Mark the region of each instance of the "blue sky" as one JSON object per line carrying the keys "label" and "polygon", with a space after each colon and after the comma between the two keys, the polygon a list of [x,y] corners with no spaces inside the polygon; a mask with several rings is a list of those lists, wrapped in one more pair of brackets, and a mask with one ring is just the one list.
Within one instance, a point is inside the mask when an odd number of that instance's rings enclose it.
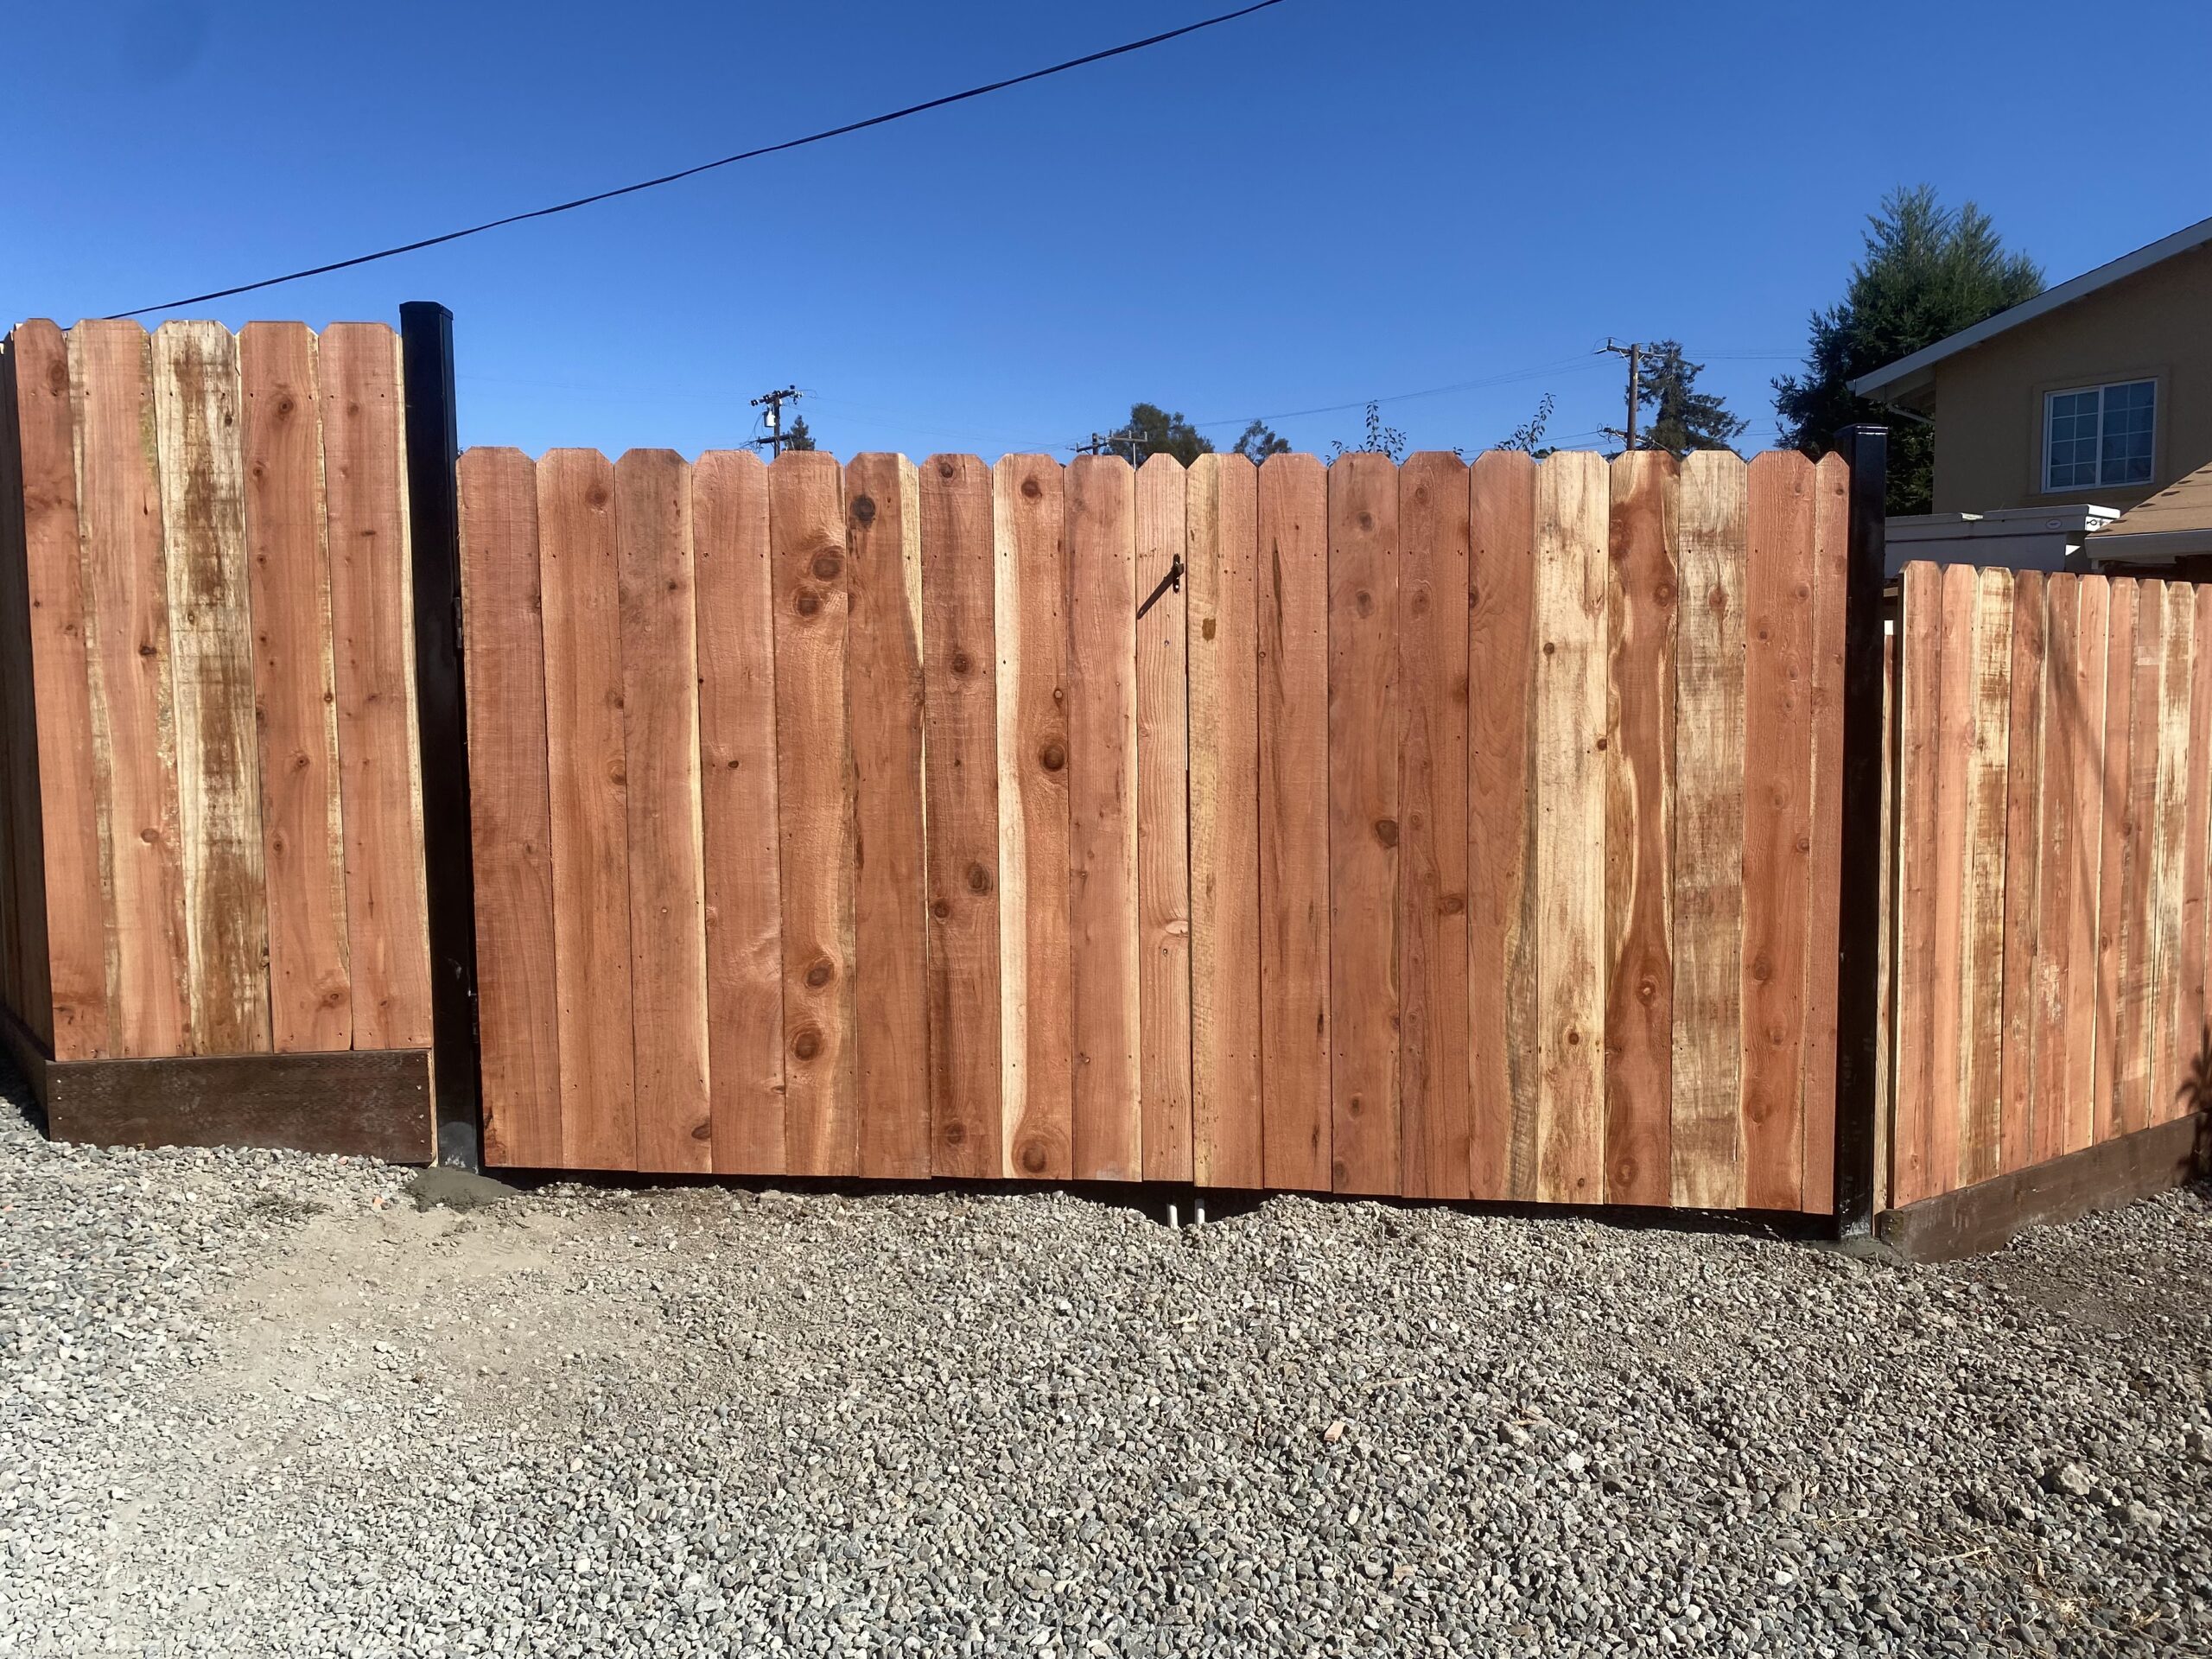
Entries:
{"label": "blue sky", "polygon": [[[465,442],[724,448],[753,433],[750,394],[792,381],[825,448],[1002,451],[1066,445],[1147,398],[1187,412],[1224,446],[1256,414],[1304,448],[1357,434],[1360,400],[1375,396],[1415,447],[1484,447],[1555,393],[1554,439],[1587,445],[1620,414],[1621,365],[1592,352],[1605,337],[1679,337],[1764,443],[1774,430],[1767,381],[1803,347],[1808,311],[1837,296],[1870,207],[1900,181],[1974,199],[2058,281],[2212,213],[2202,115],[2212,6],[2183,4],[1491,6],[1427,0],[1293,0],[1240,23],[942,112],[572,214],[213,306],[222,320],[393,318],[401,300],[434,297],[455,310]],[[0,119],[0,313],[74,321],[314,264],[662,171],[1035,67],[1225,9],[1229,0],[1129,0],[1112,9],[1009,0],[753,4],[115,4],[31,3],[13,12]]]}

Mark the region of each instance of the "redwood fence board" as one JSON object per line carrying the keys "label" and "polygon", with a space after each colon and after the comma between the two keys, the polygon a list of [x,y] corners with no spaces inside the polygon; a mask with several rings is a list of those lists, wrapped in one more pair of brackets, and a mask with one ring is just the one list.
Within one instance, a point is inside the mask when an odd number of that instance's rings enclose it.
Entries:
{"label": "redwood fence board", "polygon": [[1400,581],[1397,649],[1402,745],[1401,768],[1399,937],[1401,1150],[1400,1192],[1409,1196],[1450,1199],[1468,1197],[1472,1165],[1469,1081],[1468,783],[1470,483],[1467,466],[1452,454],[1422,454],[1408,458],[1399,476]]}
{"label": "redwood fence board", "polygon": [[1533,665],[1537,836],[1535,851],[1537,1098],[1536,1198],[1548,1202],[1597,1203],[1603,1200],[1605,1140],[1604,995],[1605,917],[1604,750],[1607,703],[1605,651],[1608,499],[1605,464],[1595,455],[1564,453],[1549,458],[1540,467],[1536,493],[1534,620],[1538,645]]}
{"label": "redwood fence board", "polygon": [[775,601],[766,467],[750,452],[703,454],[691,476],[696,637],[709,1087],[714,1169],[720,1173],[773,1174],[785,1168],[782,942],[776,735]]}
{"label": "redwood fence board", "polygon": [[477,874],[475,926],[486,1156],[491,1162],[530,1166],[563,1162],[551,806],[541,612],[537,469],[530,457],[512,448],[471,449],[459,462],[467,684],[474,738],[470,747],[472,852]]}
{"label": "redwood fence board", "polygon": [[1611,574],[1607,587],[1609,738],[1606,751],[1605,1197],[1611,1204],[1665,1205],[1671,1196],[1674,961],[1670,920],[1673,798],[1675,791],[1675,595],[1678,580],[1678,531],[1674,458],[1656,451],[1622,455],[1609,465]]}
{"label": "redwood fence board", "polygon": [[1329,474],[1329,868],[1332,1007],[1358,1010],[1357,1017],[1332,1021],[1332,1186],[1344,1193],[1386,1193],[1398,1190],[1400,1170],[1398,893],[1401,834],[1398,613],[1399,565],[1397,470],[1384,455],[1353,454],[1334,461]]}
{"label": "redwood fence board", "polygon": [[[270,1003],[274,1048],[278,1052],[341,1051],[353,1044],[353,1021],[328,556],[315,337],[302,324],[249,323],[240,333],[247,569],[254,647],[255,692],[262,720],[261,812],[267,886]],[[527,555],[531,646],[535,654],[536,532],[533,500],[527,539],[506,549],[512,557]],[[550,969],[550,917],[543,942],[548,952],[537,972]],[[537,844],[541,867],[546,855],[542,830]]]}
{"label": "redwood fence board", "polygon": [[848,679],[849,594],[842,472],[834,459],[813,451],[780,455],[768,469],[772,560],[776,585],[777,734],[785,1061],[785,1171],[815,1177],[855,1173],[859,1135],[855,922],[855,833]]}
{"label": "redwood fence board", "polygon": [[79,481],[90,697],[90,739],[97,777],[103,911],[109,919],[106,969],[109,1003],[116,1011],[114,1052],[120,1058],[189,1054],[188,981],[172,702],[166,558],[151,408],[150,340],[136,323],[86,321],[71,332],[70,373],[79,437]]}
{"label": "redwood fence board", "polygon": [[938,455],[923,462],[919,483],[927,776],[930,942],[928,956],[932,1168],[976,1179],[1004,1172],[1001,944],[997,667],[995,623],[997,556],[992,520],[994,483],[990,474],[973,457]]}
{"label": "redwood fence board", "polygon": [[1681,467],[1677,518],[1678,556],[1671,923],[1674,967],[1669,1198],[1675,1204],[1726,1208],[1743,1204],[1745,1190],[1740,1103],[1743,911],[1745,673],[1744,618],[1748,500],[1748,470],[1736,456],[1707,451],[1690,456]]}
{"label": "redwood fence board", "polygon": [[1259,814],[1262,927],[1260,962],[1264,1181],[1268,1187],[1326,1190],[1331,1184],[1329,796],[1328,474],[1311,455],[1278,455],[1260,466],[1258,488]]}
{"label": "redwood fence board", "polygon": [[549,450],[537,467],[542,617],[550,789],[563,1167],[632,1169],[637,1158],[629,936],[629,863],[613,466],[592,451]]}
{"label": "redwood fence board", "polygon": [[180,824],[198,824],[199,833],[180,837],[188,975],[188,1043],[191,1052],[213,1055],[266,1052],[271,1043],[267,963],[269,947],[245,531],[238,340],[219,323],[171,321],[152,336],[153,410],[171,626],[172,704]]}
{"label": "redwood fence board", "polygon": [[[48,1002],[35,1002],[35,979],[26,976],[22,1014],[60,1062],[103,1058],[118,1053],[118,1012],[109,995],[105,958],[106,908],[101,873],[99,767],[92,741],[90,669],[83,584],[71,340],[49,321],[21,324],[10,337],[10,412],[17,441],[24,569],[41,847],[37,875],[44,911]],[[18,818],[17,856],[29,858],[26,818]]]}
{"label": "redwood fence board", "polygon": [[621,652],[626,830],[630,847],[629,916],[635,1119],[639,1168],[663,1173],[703,1173],[712,1168],[699,750],[690,467],[671,450],[631,450],[615,464],[616,538]]}
{"label": "redwood fence board", "polygon": [[1141,1173],[1140,925],[1137,906],[1137,753],[1135,524],[1134,470],[1116,456],[1079,457],[1068,469],[1066,494],[1070,579],[1071,939],[1073,1021],[1072,1147],[1074,1176],[1079,1179],[1137,1179]]}
{"label": "redwood fence board", "polygon": [[427,1047],[431,1039],[427,908],[421,871],[423,825],[414,695],[413,607],[403,459],[399,340],[383,325],[342,323],[324,330],[318,352],[332,598],[334,678],[340,750],[355,1047]]}
{"label": "redwood fence board", "polygon": [[845,468],[850,615],[849,668],[858,854],[855,896],[856,1014],[859,1025],[860,1143],[856,1173],[871,1178],[914,1179],[929,1173],[928,1122],[908,1104],[927,1099],[930,1050],[926,1016],[920,512],[918,473],[902,456],[871,454],[855,458]]}
{"label": "redwood fence board", "polygon": [[[1137,896],[1141,957],[1139,968],[1142,1171],[1147,1180],[1188,1181],[1192,1174],[1191,880],[1187,607],[1188,584],[1177,580],[1136,622]],[[1140,604],[1154,594],[1187,550],[1186,474],[1181,462],[1160,454],[1147,459],[1135,479],[1135,584]]]}
{"label": "redwood fence board", "polygon": [[1067,625],[1068,580],[1063,468],[1050,458],[1033,455],[1002,458],[994,472],[995,595],[996,633],[997,772],[1000,864],[1000,975],[1002,1042],[1001,1109],[1005,1174],[1020,1179],[1069,1179],[1072,1175],[1073,1004],[1069,943],[1070,830]]}
{"label": "redwood fence board", "polygon": [[1527,455],[1495,452],[1478,457],[1471,468],[1469,629],[1469,953],[1470,1197],[1529,1201],[1537,1198],[1536,912],[1535,860],[1535,596],[1536,467]]}
{"label": "redwood fence board", "polygon": [[1192,465],[1187,496],[1190,796],[1193,1080],[1193,1176],[1200,1184],[1255,1189],[1265,1185],[1261,1011],[1261,919],[1257,614],[1258,473],[1243,456],[1205,455]]}

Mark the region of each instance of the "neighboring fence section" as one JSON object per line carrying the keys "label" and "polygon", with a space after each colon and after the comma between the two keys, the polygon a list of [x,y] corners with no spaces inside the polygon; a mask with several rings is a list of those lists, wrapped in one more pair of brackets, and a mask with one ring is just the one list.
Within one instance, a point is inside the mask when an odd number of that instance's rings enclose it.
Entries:
{"label": "neighboring fence section", "polygon": [[2179,582],[1912,564],[1905,568],[1896,648],[1893,1092],[1891,1201],[1904,1205],[2110,1141],[2203,1107],[2212,1061],[2207,1016],[2209,807],[2212,807],[2212,588]]}
{"label": "neighboring fence section", "polygon": [[[1846,471],[1840,460],[1491,455],[1247,461],[931,458],[624,455],[472,450],[461,461],[486,1154],[501,1164],[731,1173],[1135,1179],[1431,1196],[1827,1211],[1832,1202]],[[1136,614],[1179,556],[1188,577]]]}
{"label": "neighboring fence section", "polygon": [[237,337],[214,323],[85,322],[67,331],[29,321],[9,336],[0,386],[0,550],[6,794],[0,995],[53,1062],[424,1049],[430,1035],[397,340],[384,325],[251,324]]}

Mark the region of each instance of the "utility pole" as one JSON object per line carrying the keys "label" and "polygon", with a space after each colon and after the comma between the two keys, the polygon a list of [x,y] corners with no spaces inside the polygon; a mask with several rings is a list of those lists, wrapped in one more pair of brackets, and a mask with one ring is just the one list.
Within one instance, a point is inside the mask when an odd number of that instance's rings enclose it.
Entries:
{"label": "utility pole", "polygon": [[786,402],[796,402],[802,395],[795,386],[787,387],[766,392],[749,400],[748,406],[757,408],[766,407],[767,412],[763,418],[766,428],[766,435],[749,441],[753,446],[771,448],[772,459],[782,453],[783,447],[790,440],[782,423],[782,406]]}
{"label": "utility pole", "polygon": [[1105,454],[1123,454],[1134,466],[1140,464],[1142,459],[1137,453],[1142,441],[1133,435],[1101,435],[1094,431],[1087,442],[1073,445],[1075,452],[1081,454],[1096,455]]}
{"label": "utility pole", "polygon": [[[1636,446],[1637,425],[1640,397],[1640,359],[1643,347],[1638,342],[1618,343],[1610,337],[1603,350],[1606,353],[1624,357],[1627,363],[1627,384],[1625,427],[1618,431],[1624,441],[1624,450],[1633,450]],[[1610,433],[1616,429],[1608,428],[1604,429]]]}

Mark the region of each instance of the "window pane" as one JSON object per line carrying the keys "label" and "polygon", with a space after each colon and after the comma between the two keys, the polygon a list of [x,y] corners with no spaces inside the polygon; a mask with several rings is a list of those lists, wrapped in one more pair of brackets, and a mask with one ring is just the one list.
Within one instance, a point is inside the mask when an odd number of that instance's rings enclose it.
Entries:
{"label": "window pane", "polygon": [[2088,469],[2076,467],[2075,471],[2094,470],[2098,483],[2112,485],[2147,482],[2152,476],[2156,382],[2116,383],[2101,389],[2102,414],[2096,467]]}

